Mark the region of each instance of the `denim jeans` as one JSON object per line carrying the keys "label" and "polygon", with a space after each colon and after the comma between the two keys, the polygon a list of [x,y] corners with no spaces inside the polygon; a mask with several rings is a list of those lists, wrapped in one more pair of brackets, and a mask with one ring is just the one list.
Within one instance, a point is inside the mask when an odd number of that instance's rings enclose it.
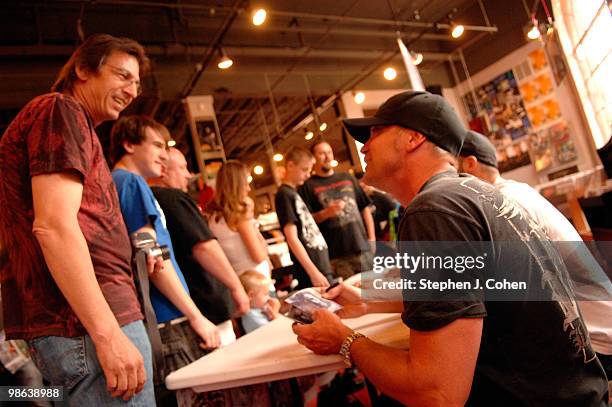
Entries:
{"label": "denim jeans", "polygon": [[147,381],[142,391],[127,401],[112,397],[106,388],[106,382],[104,374],[98,362],[94,345],[89,335],[77,337],[66,337],[50,336],[37,338],[29,342],[32,357],[45,379],[53,386],[63,386],[64,405],[81,407],[98,406],[156,406],[154,397],[151,347],[142,321],[137,321],[121,327],[123,331],[141,353],[144,359]]}

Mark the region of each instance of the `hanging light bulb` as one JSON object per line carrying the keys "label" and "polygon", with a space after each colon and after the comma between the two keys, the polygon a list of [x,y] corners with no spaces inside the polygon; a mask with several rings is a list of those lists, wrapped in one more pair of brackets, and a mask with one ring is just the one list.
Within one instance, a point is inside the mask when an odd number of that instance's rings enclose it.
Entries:
{"label": "hanging light bulb", "polygon": [[174,147],[176,145],[176,141],[171,139],[171,140],[168,141],[167,144],[168,147]]}
{"label": "hanging light bulb", "polygon": [[362,92],[356,92],[354,95],[354,99],[355,103],[360,104],[362,104],[365,100],[365,94]]}
{"label": "hanging light bulb", "polygon": [[232,66],[233,64],[233,60],[229,58],[225,52],[221,49],[219,49],[220,55],[220,57],[218,61],[218,68],[222,69],[226,69]]}
{"label": "hanging light bulb", "polygon": [[265,9],[261,8],[262,9],[258,9],[253,13],[252,18],[252,22],[255,26],[259,26],[263,24],[265,22],[267,15],[267,13]]}
{"label": "hanging light bulb", "polygon": [[314,136],[314,133],[311,131],[307,131],[304,138],[306,139],[304,140],[312,140]]}
{"label": "hanging light bulb", "polygon": [[422,53],[412,53],[412,61],[415,66],[417,66],[423,61],[423,57],[424,58]]}
{"label": "hanging light bulb", "polygon": [[535,40],[539,39],[541,35],[540,31],[538,27],[537,20],[535,20],[532,25],[530,29],[527,33],[527,37],[531,40]]}
{"label": "hanging light bulb", "polygon": [[248,183],[251,183],[253,181],[253,177],[250,175],[248,175],[247,179]]}
{"label": "hanging light bulb", "polygon": [[337,167],[339,165],[338,161],[334,159],[335,160],[331,160],[330,165],[333,168]]}
{"label": "hanging light bulb", "polygon": [[254,174],[259,175],[263,174],[264,170],[264,168],[260,165],[256,165],[253,169]]}
{"label": "hanging light bulb", "polygon": [[460,24],[456,24],[451,26],[451,36],[454,38],[459,38],[464,33],[465,29],[466,28],[462,25]]}
{"label": "hanging light bulb", "polygon": [[384,70],[383,75],[385,79],[390,81],[395,79],[397,77],[397,73],[395,69],[393,67],[389,67]]}
{"label": "hanging light bulb", "polygon": [[284,158],[282,154],[278,153],[276,153],[275,155],[274,153],[273,159],[275,162],[279,162],[283,160],[283,158]]}
{"label": "hanging light bulb", "polygon": [[321,132],[325,131],[327,128],[327,124],[328,123],[324,122],[320,125],[319,129]]}

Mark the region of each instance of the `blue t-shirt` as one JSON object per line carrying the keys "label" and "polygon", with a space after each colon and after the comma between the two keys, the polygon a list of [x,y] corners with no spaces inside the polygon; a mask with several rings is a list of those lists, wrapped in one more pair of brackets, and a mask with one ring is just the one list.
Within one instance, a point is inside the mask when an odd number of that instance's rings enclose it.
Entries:
{"label": "blue t-shirt", "polygon": [[270,322],[265,314],[262,309],[258,308],[251,308],[248,312],[241,317],[241,321],[243,328],[247,334]]}
{"label": "blue t-shirt", "polygon": [[[165,217],[161,208],[143,177],[122,169],[117,169],[112,172],[113,180],[116,186],[122,213],[125,223],[130,234],[148,224],[152,224],[157,236],[157,244],[168,246],[170,253],[170,259],[185,290],[189,293],[184,277],[176,261],[170,236],[166,226]],[[154,309],[159,323],[166,322],[184,315],[151,283],[151,302]]]}

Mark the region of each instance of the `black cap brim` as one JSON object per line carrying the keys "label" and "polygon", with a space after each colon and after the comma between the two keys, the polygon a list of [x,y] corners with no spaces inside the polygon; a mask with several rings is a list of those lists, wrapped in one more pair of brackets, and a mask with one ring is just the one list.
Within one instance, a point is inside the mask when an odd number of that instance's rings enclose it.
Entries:
{"label": "black cap brim", "polygon": [[372,126],[390,125],[394,124],[386,120],[378,117],[373,116],[371,117],[348,119],[343,119],[343,122],[347,130],[352,137],[363,144],[367,142],[370,137],[370,130]]}

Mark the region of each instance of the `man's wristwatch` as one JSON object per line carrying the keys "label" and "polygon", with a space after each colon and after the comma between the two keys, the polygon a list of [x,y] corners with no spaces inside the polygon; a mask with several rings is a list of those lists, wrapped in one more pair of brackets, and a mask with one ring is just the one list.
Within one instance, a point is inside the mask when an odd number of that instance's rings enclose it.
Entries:
{"label": "man's wristwatch", "polygon": [[339,352],[343,359],[343,361],[347,367],[351,367],[352,365],[351,357],[350,353],[351,347],[354,341],[359,338],[366,337],[361,333],[354,331],[344,339]]}

